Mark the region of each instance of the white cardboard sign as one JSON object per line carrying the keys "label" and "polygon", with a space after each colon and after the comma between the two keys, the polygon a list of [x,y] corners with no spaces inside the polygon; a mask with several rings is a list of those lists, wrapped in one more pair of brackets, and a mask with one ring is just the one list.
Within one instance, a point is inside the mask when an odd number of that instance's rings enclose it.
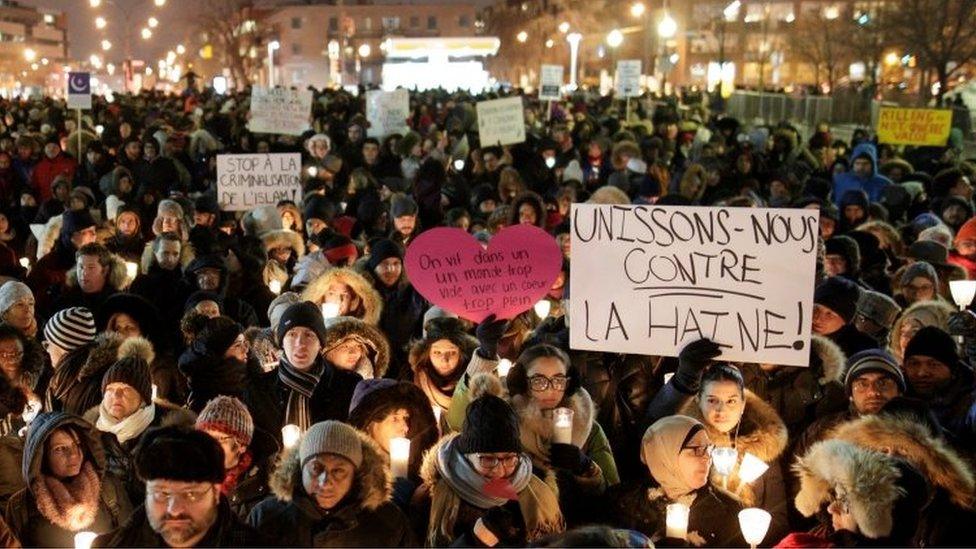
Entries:
{"label": "white cardboard sign", "polygon": [[563,65],[544,65],[541,66],[539,96],[539,100],[555,100],[557,101],[561,99],[561,88],[563,84]]}
{"label": "white cardboard sign", "polygon": [[259,206],[275,205],[281,200],[291,200],[299,204],[302,197],[300,174],[301,170],[301,153],[274,153],[270,154],[247,154],[217,155],[218,201],[222,210],[229,211],[245,211]]}
{"label": "white cardboard sign", "polygon": [[310,129],[309,119],[311,112],[312,92],[308,90],[293,90],[285,88],[270,88],[254,86],[251,93],[249,130],[255,133],[262,133],[292,135],[298,136]]}
{"label": "white cardboard sign", "polygon": [[819,218],[816,211],[797,209],[591,205],[574,203],[572,211],[570,329],[570,348],[577,349],[676,357],[683,345],[706,336],[722,346],[724,360],[798,366],[808,366]]}
{"label": "white cardboard sign", "polygon": [[482,147],[520,143],[525,141],[525,128],[523,104],[521,96],[505,98],[479,102],[476,105],[480,143]]}
{"label": "white cardboard sign", "polygon": [[372,137],[383,138],[391,134],[398,133],[402,135],[409,131],[407,120],[410,116],[408,91],[403,88],[388,92],[379,90],[366,91],[366,116],[370,125],[367,131],[368,136]]}
{"label": "white cardboard sign", "polygon": [[618,60],[616,70],[616,82],[615,93],[618,98],[636,97],[640,96],[641,60]]}

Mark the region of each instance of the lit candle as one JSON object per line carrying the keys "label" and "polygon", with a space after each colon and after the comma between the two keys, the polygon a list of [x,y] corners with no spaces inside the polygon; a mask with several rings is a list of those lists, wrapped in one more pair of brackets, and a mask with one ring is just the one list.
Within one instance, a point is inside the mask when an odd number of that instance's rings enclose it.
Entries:
{"label": "lit candle", "polygon": [[288,449],[294,448],[298,443],[301,437],[301,430],[297,425],[289,424],[283,427],[281,431],[283,443],[285,448]]}
{"label": "lit candle", "polygon": [[27,268],[29,268],[30,263],[29,258],[25,257],[23,257],[19,259],[19,263],[22,267]]}
{"label": "lit candle", "polygon": [[733,469],[737,461],[738,454],[736,449],[727,447],[716,447],[712,452],[712,457],[713,465],[717,473],[723,477],[723,488],[727,488],[727,480]]}
{"label": "lit candle", "polygon": [[496,367],[496,371],[499,377],[503,378],[507,377],[508,374],[513,365],[511,361],[507,359],[501,359],[498,363]]}
{"label": "lit candle", "polygon": [[739,472],[740,484],[736,491],[741,491],[743,485],[753,482],[768,470],[769,466],[753,454],[747,452],[744,455],[741,463],[739,467]]}
{"label": "lit candle", "polygon": [[127,275],[130,280],[134,279],[138,273],[138,265],[133,262],[125,262],[126,271]]}
{"label": "lit candle", "polygon": [[339,316],[340,308],[339,304],[330,302],[324,302],[321,307],[324,320],[332,318]]}
{"label": "lit candle", "polygon": [[543,299],[534,304],[534,310],[536,314],[541,320],[545,320],[549,315],[551,308],[551,302],[547,299]]}
{"label": "lit candle", "polygon": [[454,170],[459,171],[463,170],[465,163],[466,162],[462,159],[455,159],[453,162]]}
{"label": "lit candle", "polygon": [[151,387],[152,391],[151,394],[151,398],[154,402],[157,398],[158,394],[158,387],[154,382]]}
{"label": "lit candle", "polygon": [[391,471],[394,478],[406,478],[408,474],[408,468],[410,449],[410,439],[399,437],[390,438],[389,446],[391,459]]}
{"label": "lit candle", "polygon": [[97,536],[96,533],[89,531],[82,531],[75,534],[74,539],[74,545],[75,549],[89,549]]}
{"label": "lit candle", "polygon": [[741,531],[746,542],[754,549],[762,542],[766,535],[771,521],[771,515],[767,511],[757,508],[747,508],[742,510],[738,513],[738,517]]}
{"label": "lit candle", "polygon": [[278,279],[273,279],[268,282],[268,287],[271,292],[276,295],[280,294],[282,288],[282,284]]}
{"label": "lit candle", "polygon": [[572,444],[572,437],[574,411],[569,408],[557,408],[553,410],[553,442],[563,444]]}
{"label": "lit candle", "polygon": [[439,427],[442,413],[442,410],[440,406],[434,405],[433,407],[432,405],[432,410],[435,417],[435,420]]}
{"label": "lit candle", "polygon": [[673,371],[668,373],[663,374],[663,380],[664,384],[667,384],[671,379],[674,375]]}
{"label": "lit candle", "polygon": [[671,503],[666,506],[666,537],[670,538],[687,539],[687,532],[690,509],[687,505],[680,503]]}

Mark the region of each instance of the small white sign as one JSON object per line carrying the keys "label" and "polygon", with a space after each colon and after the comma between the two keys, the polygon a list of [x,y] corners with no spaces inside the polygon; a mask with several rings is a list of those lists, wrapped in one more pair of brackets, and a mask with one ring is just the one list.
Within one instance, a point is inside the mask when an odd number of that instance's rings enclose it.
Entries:
{"label": "small white sign", "polygon": [[410,116],[408,91],[403,88],[388,92],[379,90],[366,91],[366,112],[367,120],[370,124],[367,133],[371,137],[384,138],[393,133],[405,134],[409,129],[406,121]]}
{"label": "small white sign", "polygon": [[620,60],[617,62],[616,73],[615,93],[618,98],[640,97],[641,60],[637,60]]}
{"label": "small white sign", "polygon": [[67,80],[67,107],[70,109],[91,109],[92,102],[91,95],[91,75],[87,72],[69,72]]}
{"label": "small white sign", "polygon": [[524,142],[526,137],[523,104],[521,96],[479,102],[476,106],[480,143],[482,147],[512,144]]}
{"label": "small white sign", "polygon": [[289,200],[299,203],[302,197],[301,178],[301,153],[275,153],[271,154],[249,154],[217,155],[218,202],[223,211],[245,211],[260,206],[275,205],[282,200]]}
{"label": "small white sign", "polygon": [[251,91],[249,128],[251,132],[258,133],[293,135],[298,136],[310,129],[309,119],[311,114],[312,91],[308,90],[294,90],[283,88],[269,88],[254,86]]}
{"label": "small white sign", "polygon": [[561,99],[561,90],[563,83],[563,65],[542,65],[541,70],[539,93],[539,100],[555,100],[557,101]]}

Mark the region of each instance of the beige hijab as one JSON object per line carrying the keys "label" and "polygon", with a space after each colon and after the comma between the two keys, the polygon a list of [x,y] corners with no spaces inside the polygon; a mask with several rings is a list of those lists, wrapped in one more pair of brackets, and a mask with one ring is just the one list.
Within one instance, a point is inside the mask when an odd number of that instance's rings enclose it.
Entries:
{"label": "beige hijab", "polygon": [[694,498],[694,489],[684,482],[678,466],[678,457],[683,444],[693,429],[705,429],[700,422],[688,416],[676,415],[660,419],[650,426],[643,436],[641,446],[641,460],[649,467],[650,473],[670,500],[690,505]]}

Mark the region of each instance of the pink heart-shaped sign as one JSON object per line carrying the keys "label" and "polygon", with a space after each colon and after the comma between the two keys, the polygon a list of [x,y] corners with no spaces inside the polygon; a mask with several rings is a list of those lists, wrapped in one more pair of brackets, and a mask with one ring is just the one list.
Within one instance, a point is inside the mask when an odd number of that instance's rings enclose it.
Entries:
{"label": "pink heart-shaped sign", "polygon": [[511,318],[531,308],[546,295],[559,274],[562,264],[561,250],[553,237],[538,227],[527,225],[518,225],[503,229],[491,238],[487,250],[472,236],[460,229],[440,227],[425,231],[409,245],[405,259],[407,274],[414,287],[429,301],[464,318],[477,322],[494,313],[500,319]]}

